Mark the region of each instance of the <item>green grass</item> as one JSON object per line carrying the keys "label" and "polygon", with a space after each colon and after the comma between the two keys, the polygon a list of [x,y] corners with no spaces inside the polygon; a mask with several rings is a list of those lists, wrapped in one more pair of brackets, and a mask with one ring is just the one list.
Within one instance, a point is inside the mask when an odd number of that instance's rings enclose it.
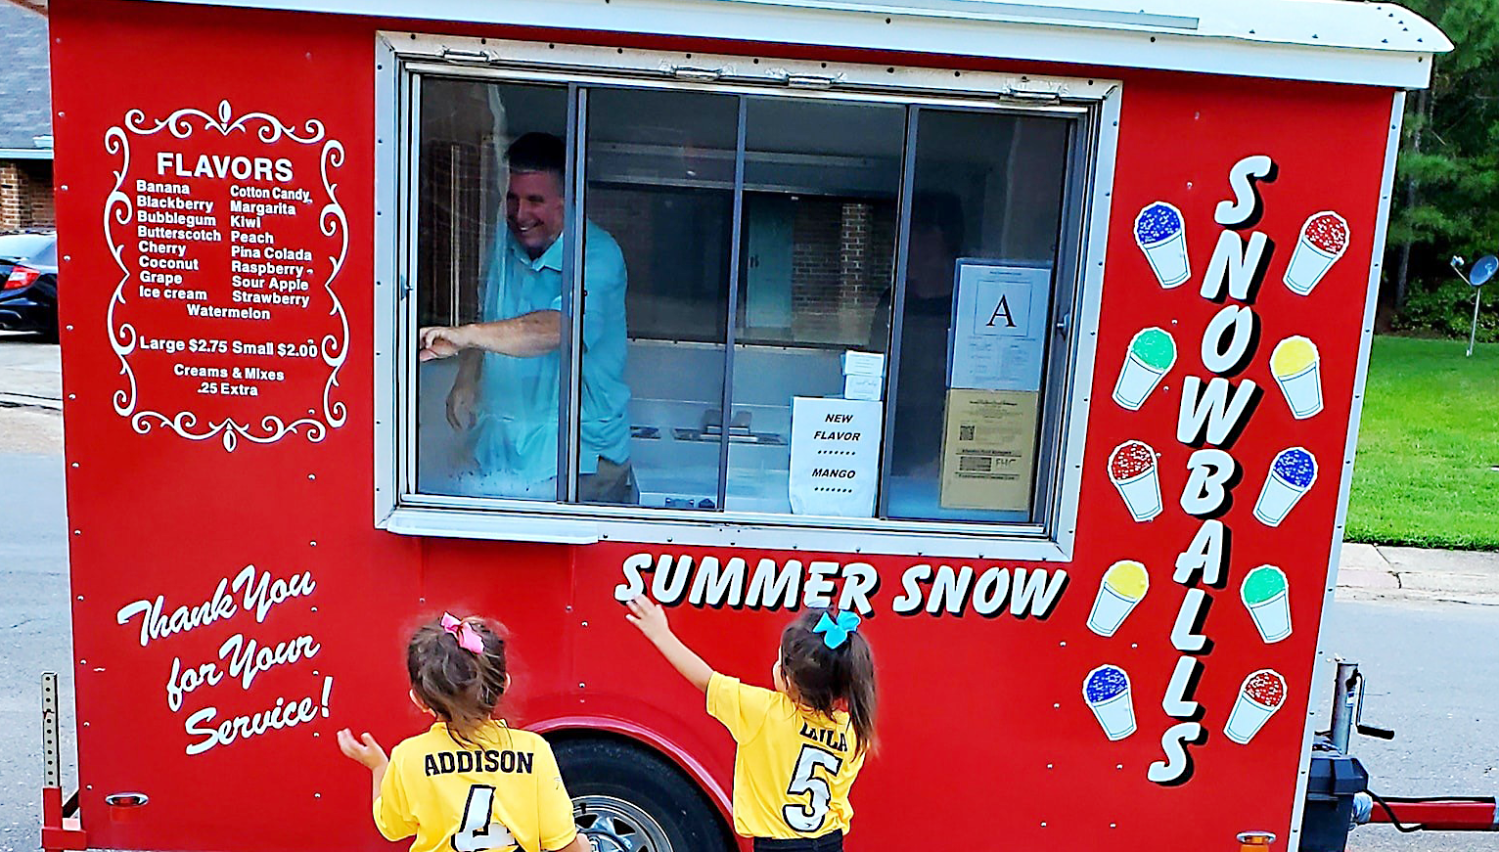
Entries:
{"label": "green grass", "polygon": [[1381,337],[1374,339],[1345,535],[1348,541],[1466,549],[1499,550],[1499,472],[1492,469],[1499,464],[1499,344],[1480,344],[1471,358],[1465,357],[1466,341]]}

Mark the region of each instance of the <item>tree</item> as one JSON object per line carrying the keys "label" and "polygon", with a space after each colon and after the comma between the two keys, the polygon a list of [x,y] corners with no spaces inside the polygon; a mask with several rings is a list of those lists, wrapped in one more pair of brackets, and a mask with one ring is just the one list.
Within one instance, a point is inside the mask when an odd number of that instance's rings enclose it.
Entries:
{"label": "tree", "polygon": [[1412,296],[1437,293],[1454,280],[1447,261],[1454,254],[1470,258],[1499,250],[1499,0],[1407,0],[1411,9],[1439,26],[1455,44],[1453,52],[1436,58],[1431,89],[1417,92],[1408,99],[1389,236],[1390,251],[1385,268],[1394,270],[1393,280],[1386,281],[1387,303],[1411,325]]}

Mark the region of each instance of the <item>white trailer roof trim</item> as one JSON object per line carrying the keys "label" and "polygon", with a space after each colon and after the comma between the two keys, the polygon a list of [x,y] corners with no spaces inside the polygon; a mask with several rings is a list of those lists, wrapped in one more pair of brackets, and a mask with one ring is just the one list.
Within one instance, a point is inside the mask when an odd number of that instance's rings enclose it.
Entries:
{"label": "white trailer roof trim", "polygon": [[193,4],[376,16],[400,19],[497,24],[831,47],[853,47],[935,54],[1417,88],[1429,84],[1432,55],[1451,50],[1451,42],[1433,25],[1399,5],[1348,0],[1259,0],[1244,2],[1177,0],[1034,0],[1025,3],[982,0],[546,0],[434,0],[416,5],[403,0],[155,0]]}

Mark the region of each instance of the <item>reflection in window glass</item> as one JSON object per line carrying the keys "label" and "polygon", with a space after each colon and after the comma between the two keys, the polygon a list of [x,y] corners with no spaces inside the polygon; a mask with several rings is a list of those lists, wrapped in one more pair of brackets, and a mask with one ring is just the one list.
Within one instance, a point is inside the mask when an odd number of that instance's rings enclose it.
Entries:
{"label": "reflection in window glass", "polygon": [[[586,291],[582,330],[578,500],[582,502],[629,503],[668,508],[718,509],[719,457],[738,108],[734,97],[684,92],[598,89],[588,92],[585,211],[588,223],[582,286]],[[627,417],[615,420],[621,402],[627,403]]]}
{"label": "reflection in window glass", "polygon": [[[848,349],[884,351],[885,340],[869,340],[874,314],[882,309],[888,326],[889,303],[880,300],[891,284],[906,109],[902,107],[776,98],[751,98],[746,107],[745,191],[726,504],[732,510],[786,513],[794,510],[872,516],[878,452],[872,453],[857,483],[868,488],[864,501],[838,490],[839,499],[823,501],[791,500],[791,487],[803,498],[816,486],[800,477],[793,486],[790,471],[793,400],[797,397],[842,397],[846,389],[840,355]],[[873,392],[859,392],[876,428],[881,421],[880,379]]]}
{"label": "reflection in window glass", "polygon": [[886,515],[893,518],[1027,522],[1034,519],[1036,467],[1044,389],[1042,380],[1051,332],[1050,318],[1067,150],[1067,122],[1056,119],[922,109],[918,119],[893,433],[887,443],[890,476],[885,485]]}
{"label": "reflection in window glass", "polygon": [[556,496],[561,311],[567,93],[565,88],[428,79],[421,88],[415,269],[417,310],[422,346],[417,376],[417,477],[419,490],[430,493],[551,500]]}

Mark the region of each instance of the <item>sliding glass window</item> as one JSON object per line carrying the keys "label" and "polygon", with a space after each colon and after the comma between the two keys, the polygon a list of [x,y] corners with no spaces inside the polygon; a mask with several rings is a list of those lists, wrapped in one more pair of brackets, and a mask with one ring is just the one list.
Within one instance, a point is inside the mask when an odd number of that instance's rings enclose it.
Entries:
{"label": "sliding glass window", "polygon": [[1075,294],[1087,110],[1039,111],[949,100],[905,102],[896,92],[850,96],[757,88],[537,73],[531,81],[412,74],[409,281],[408,327],[415,338],[411,497],[487,498],[464,506],[503,508],[512,499],[639,517],[778,519],[825,518],[827,525],[1046,524],[1053,502],[1070,365],[1066,329]]}

